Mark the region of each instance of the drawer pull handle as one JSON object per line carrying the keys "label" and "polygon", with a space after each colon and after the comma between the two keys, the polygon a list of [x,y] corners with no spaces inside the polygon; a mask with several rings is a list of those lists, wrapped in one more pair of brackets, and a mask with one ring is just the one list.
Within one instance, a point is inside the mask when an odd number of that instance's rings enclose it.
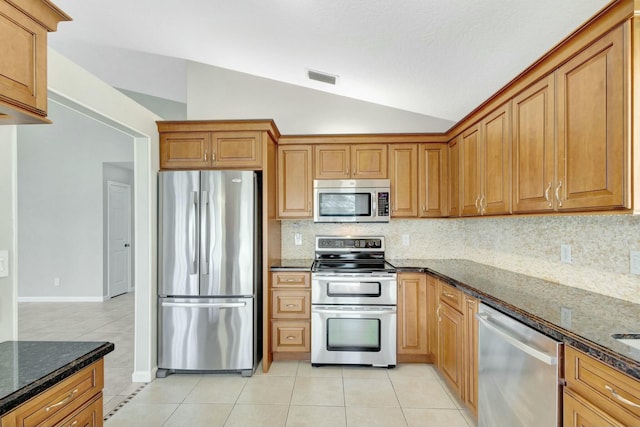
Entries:
{"label": "drawer pull handle", "polygon": [[294,336],[287,336],[287,338],[286,336],[287,340],[294,340],[297,338]]}
{"label": "drawer pull handle", "polygon": [[78,389],[76,388],[67,395],[64,399],[59,402],[47,407],[45,410],[47,412],[51,410],[53,408],[64,404],[71,400],[74,394],[78,392]]}
{"label": "drawer pull handle", "polygon": [[296,280],[292,278],[289,278],[285,281],[289,282],[293,282]]}
{"label": "drawer pull handle", "polygon": [[75,420],[74,422],[69,425],[69,427],[73,427],[77,425],[78,424],[78,420]]}
{"label": "drawer pull handle", "polygon": [[290,308],[294,307],[298,307],[297,306],[296,304],[286,304],[286,307],[292,307]]}
{"label": "drawer pull handle", "polygon": [[444,292],[443,291],[443,295],[448,298],[453,299],[457,299],[455,295],[450,293]]}
{"label": "drawer pull handle", "polygon": [[613,388],[608,385],[603,386],[609,391],[614,398],[623,403],[636,408],[640,408],[640,404],[635,403],[626,399],[618,394]]}

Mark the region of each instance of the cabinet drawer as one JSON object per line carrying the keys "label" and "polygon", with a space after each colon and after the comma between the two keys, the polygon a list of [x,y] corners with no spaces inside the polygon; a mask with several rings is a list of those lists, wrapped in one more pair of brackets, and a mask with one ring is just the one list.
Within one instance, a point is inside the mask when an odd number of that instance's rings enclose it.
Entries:
{"label": "cabinet drawer", "polygon": [[310,321],[272,321],[273,352],[310,352]]}
{"label": "cabinet drawer", "polygon": [[274,290],[272,293],[272,318],[296,318],[310,320],[310,291],[306,290]]}
{"label": "cabinet drawer", "polygon": [[458,311],[461,312],[463,311],[463,293],[459,290],[451,286],[441,283],[439,291],[439,299]]}
{"label": "cabinet drawer", "polygon": [[591,404],[569,390],[565,388],[563,395],[563,427],[570,427],[593,426],[606,427],[623,427],[623,424],[613,419]]}
{"label": "cabinet drawer", "polygon": [[568,388],[625,425],[640,425],[640,408],[623,402],[622,398],[640,406],[640,381],[633,378],[571,347],[565,346],[565,376]]}
{"label": "cabinet drawer", "polygon": [[63,426],[84,427],[99,427],[103,426],[103,402],[102,393],[99,394],[81,408],[69,417],[64,420],[59,424]]}
{"label": "cabinet drawer", "polygon": [[59,424],[63,419],[76,411],[94,396],[100,393],[104,385],[103,370],[103,359],[85,368],[69,377],[37,396],[29,400],[4,416],[1,421],[2,427],[13,426],[13,427],[46,426]]}
{"label": "cabinet drawer", "polygon": [[272,287],[310,287],[310,273],[306,272],[277,272],[272,274]]}

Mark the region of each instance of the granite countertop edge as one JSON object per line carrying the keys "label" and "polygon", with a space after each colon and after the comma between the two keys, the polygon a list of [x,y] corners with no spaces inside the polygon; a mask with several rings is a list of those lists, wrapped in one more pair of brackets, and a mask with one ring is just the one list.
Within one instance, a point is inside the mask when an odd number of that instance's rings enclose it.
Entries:
{"label": "granite countertop edge", "polygon": [[529,312],[475,288],[472,283],[465,283],[448,276],[431,267],[423,267],[404,266],[396,267],[397,273],[410,272],[420,272],[430,274],[474,297],[484,303],[505,313],[527,325],[557,340],[570,345],[611,367],[615,368],[635,378],[640,380],[640,362],[629,358],[609,348],[589,340],[543,318],[536,316]]}
{"label": "granite countertop edge", "polygon": [[102,345],[92,350],[44,376],[24,386],[12,393],[5,396],[0,397],[0,416],[4,415],[30,399],[34,397],[63,380],[102,358],[107,354],[113,351],[115,347],[113,343],[105,342]]}

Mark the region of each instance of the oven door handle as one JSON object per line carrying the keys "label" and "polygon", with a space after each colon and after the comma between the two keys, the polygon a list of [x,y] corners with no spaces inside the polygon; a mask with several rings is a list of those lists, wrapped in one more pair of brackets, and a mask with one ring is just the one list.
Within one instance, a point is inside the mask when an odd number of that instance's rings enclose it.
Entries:
{"label": "oven door handle", "polygon": [[360,310],[338,309],[332,309],[317,307],[312,307],[312,312],[327,314],[339,314],[362,315],[375,315],[395,313],[397,311],[395,307],[387,307],[371,310]]}

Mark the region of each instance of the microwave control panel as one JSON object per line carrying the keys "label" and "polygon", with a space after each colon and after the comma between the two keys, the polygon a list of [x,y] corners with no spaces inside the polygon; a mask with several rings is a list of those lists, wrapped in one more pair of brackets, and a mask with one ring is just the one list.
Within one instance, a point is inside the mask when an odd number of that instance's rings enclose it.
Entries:
{"label": "microwave control panel", "polygon": [[389,193],[387,192],[379,192],[378,195],[377,214],[380,218],[381,217],[389,216],[389,208],[390,204],[389,199]]}

